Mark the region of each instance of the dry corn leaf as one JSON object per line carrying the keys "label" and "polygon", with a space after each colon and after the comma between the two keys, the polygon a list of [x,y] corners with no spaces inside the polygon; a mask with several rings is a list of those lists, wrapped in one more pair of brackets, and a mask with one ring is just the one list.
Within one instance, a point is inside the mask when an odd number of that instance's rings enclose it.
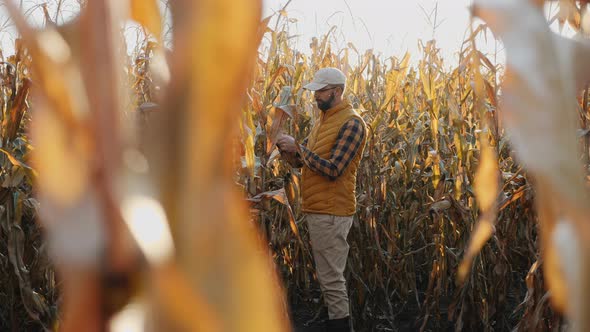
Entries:
{"label": "dry corn leaf", "polygon": [[499,193],[499,178],[498,159],[494,149],[488,144],[482,144],[482,151],[480,159],[480,163],[477,171],[474,186],[475,193],[478,204],[483,213],[485,213],[494,209],[495,203]]}
{"label": "dry corn leaf", "polygon": [[276,149],[275,145],[279,137],[283,132],[283,126],[286,121],[288,117],[286,112],[284,112],[280,107],[276,107],[271,110],[268,116],[267,120],[266,141],[267,139],[266,151],[267,155],[270,155],[272,151]]}
{"label": "dry corn leaf", "polygon": [[291,87],[284,87],[281,92],[280,96],[280,100],[276,107],[272,109],[267,118],[266,127],[267,148],[266,152],[268,156],[275,147],[276,142],[283,131],[283,127],[288,118],[292,118],[295,107],[292,105],[287,104],[291,96]]}
{"label": "dry corn leaf", "polygon": [[281,189],[274,191],[265,192],[257,195],[248,201],[259,202],[263,199],[273,199],[282,204],[286,207],[289,215],[289,219],[290,227],[293,233],[296,237],[299,242],[302,243],[302,239],[301,238],[295,221],[295,217],[291,206],[288,198],[286,192],[285,188],[281,188]]}
{"label": "dry corn leaf", "polygon": [[463,282],[470,270],[472,261],[477,253],[479,253],[483,246],[489,239],[493,233],[497,210],[496,200],[499,192],[499,173],[496,153],[492,147],[484,140],[482,143],[482,154],[480,158],[480,164],[477,171],[474,186],[477,201],[480,208],[480,218],[471,236],[464,258],[459,267],[458,276],[459,280]]}
{"label": "dry corn leaf", "polygon": [[27,109],[26,100],[28,96],[31,85],[31,80],[25,79],[22,86],[18,91],[8,115],[3,122],[4,132],[4,142],[3,146],[7,145],[6,144],[6,140],[12,140],[16,138],[17,132],[19,128],[26,109]]}
{"label": "dry corn leaf", "polygon": [[244,155],[246,163],[246,167],[250,175],[250,176],[254,176],[255,172],[255,162],[256,164],[255,148],[254,144],[256,135],[256,129],[254,125],[252,115],[252,113],[249,109],[245,111],[246,119],[241,125],[245,142],[244,147]]}
{"label": "dry corn leaf", "polygon": [[560,23],[560,28],[562,28],[566,20],[573,30],[579,31],[581,22],[580,12],[576,4],[575,0],[559,0],[559,8],[558,19]]}
{"label": "dry corn leaf", "polygon": [[488,213],[481,216],[476,225],[470,237],[470,240],[464,256],[458,268],[458,280],[463,283],[471,270],[473,261],[475,257],[481,250],[485,244],[493,234],[495,230],[494,225],[496,215],[492,213]]}

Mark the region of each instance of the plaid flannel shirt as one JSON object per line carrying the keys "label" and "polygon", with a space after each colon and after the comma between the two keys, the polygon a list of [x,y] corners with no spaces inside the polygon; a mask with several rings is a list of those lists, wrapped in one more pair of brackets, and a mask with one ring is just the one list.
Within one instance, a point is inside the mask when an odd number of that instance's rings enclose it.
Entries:
{"label": "plaid flannel shirt", "polygon": [[340,130],[335,143],[332,149],[330,159],[323,159],[306,147],[307,143],[307,138],[299,146],[301,154],[300,156],[302,160],[311,170],[332,180],[334,180],[340,176],[353,159],[359,149],[364,138],[365,132],[364,127],[358,119],[354,118],[346,122]]}

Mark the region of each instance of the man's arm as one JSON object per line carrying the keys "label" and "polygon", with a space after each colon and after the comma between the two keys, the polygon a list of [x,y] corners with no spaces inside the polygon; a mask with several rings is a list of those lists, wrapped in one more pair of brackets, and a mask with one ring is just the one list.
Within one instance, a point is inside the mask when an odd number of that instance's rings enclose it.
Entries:
{"label": "man's arm", "polygon": [[365,135],[364,127],[359,119],[353,118],[345,123],[340,130],[329,159],[323,159],[319,156],[308,149],[304,146],[300,145],[299,150],[304,163],[313,171],[332,180],[336,179],[341,175],[352,160],[361,146]]}

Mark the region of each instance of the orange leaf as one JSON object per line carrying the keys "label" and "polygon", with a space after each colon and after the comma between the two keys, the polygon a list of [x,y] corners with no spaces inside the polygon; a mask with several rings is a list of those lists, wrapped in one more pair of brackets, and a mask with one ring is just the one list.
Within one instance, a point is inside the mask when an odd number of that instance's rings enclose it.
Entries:
{"label": "orange leaf", "polygon": [[466,251],[465,256],[460,264],[458,271],[458,278],[460,282],[463,282],[469,273],[472,265],[473,260],[478,253],[480,252],[484,245],[489,239],[495,231],[495,227],[492,225],[495,218],[495,214],[486,214],[478,222],[471,236],[468,247]]}
{"label": "orange leaf", "polygon": [[483,144],[479,167],[475,179],[475,190],[476,198],[479,204],[480,208],[484,213],[491,210],[494,206],[499,192],[499,187],[498,178],[499,174],[497,158],[495,151],[487,144]]}
{"label": "orange leaf", "polygon": [[161,22],[162,20],[158,4],[156,0],[131,0],[130,4],[131,8],[131,18],[136,21],[147,29],[155,36],[159,38],[161,34],[162,24]]}

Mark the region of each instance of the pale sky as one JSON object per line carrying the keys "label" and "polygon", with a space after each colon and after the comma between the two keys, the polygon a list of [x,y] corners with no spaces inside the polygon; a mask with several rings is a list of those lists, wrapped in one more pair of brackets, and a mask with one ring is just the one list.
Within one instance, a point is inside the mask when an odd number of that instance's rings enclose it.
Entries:
{"label": "pale sky", "polygon": [[[311,38],[322,36],[333,26],[338,26],[332,45],[337,48],[344,48],[348,42],[352,42],[361,53],[368,49],[372,49],[386,58],[392,56],[400,58],[409,50],[414,64],[420,58],[418,40],[426,41],[435,39],[447,66],[455,66],[458,61],[458,53],[465,38],[469,36],[471,20],[469,10],[472,0],[292,0],[286,10],[289,18],[293,18],[297,21],[289,26],[291,35],[299,35],[292,40],[296,48],[304,52],[308,51]],[[499,64],[503,62],[505,56],[502,43],[495,41],[490,31],[486,35],[476,40],[477,46],[492,62],[496,58]],[[286,4],[288,0],[263,0],[265,17],[274,13]],[[545,9],[547,18],[556,13],[557,5],[547,3]],[[573,36],[574,32],[566,25],[563,31],[563,36]],[[474,22],[474,28],[483,22],[476,18]],[[551,27],[557,33],[558,26],[556,21]],[[434,12],[436,7],[436,29],[433,30],[435,17]]]}
{"label": "pale sky", "polygon": [[[300,35],[295,42],[300,51],[307,51],[311,37],[324,35],[333,25],[338,26],[334,46],[343,47],[351,41],[360,52],[371,48],[386,57],[393,56],[402,57],[406,51],[410,52],[414,60],[418,58],[418,40],[425,42],[434,38],[448,64],[456,63],[461,45],[466,36],[466,32],[470,25],[469,0],[324,0],[292,0],[287,9],[288,16],[297,20],[291,26],[291,34]],[[268,16],[283,7],[287,0],[264,0],[264,16]],[[490,33],[488,41],[482,40],[478,46],[485,53],[493,54],[496,46]],[[435,18],[434,11],[437,7],[436,28],[434,30]],[[503,47],[498,43],[498,50]]]}

